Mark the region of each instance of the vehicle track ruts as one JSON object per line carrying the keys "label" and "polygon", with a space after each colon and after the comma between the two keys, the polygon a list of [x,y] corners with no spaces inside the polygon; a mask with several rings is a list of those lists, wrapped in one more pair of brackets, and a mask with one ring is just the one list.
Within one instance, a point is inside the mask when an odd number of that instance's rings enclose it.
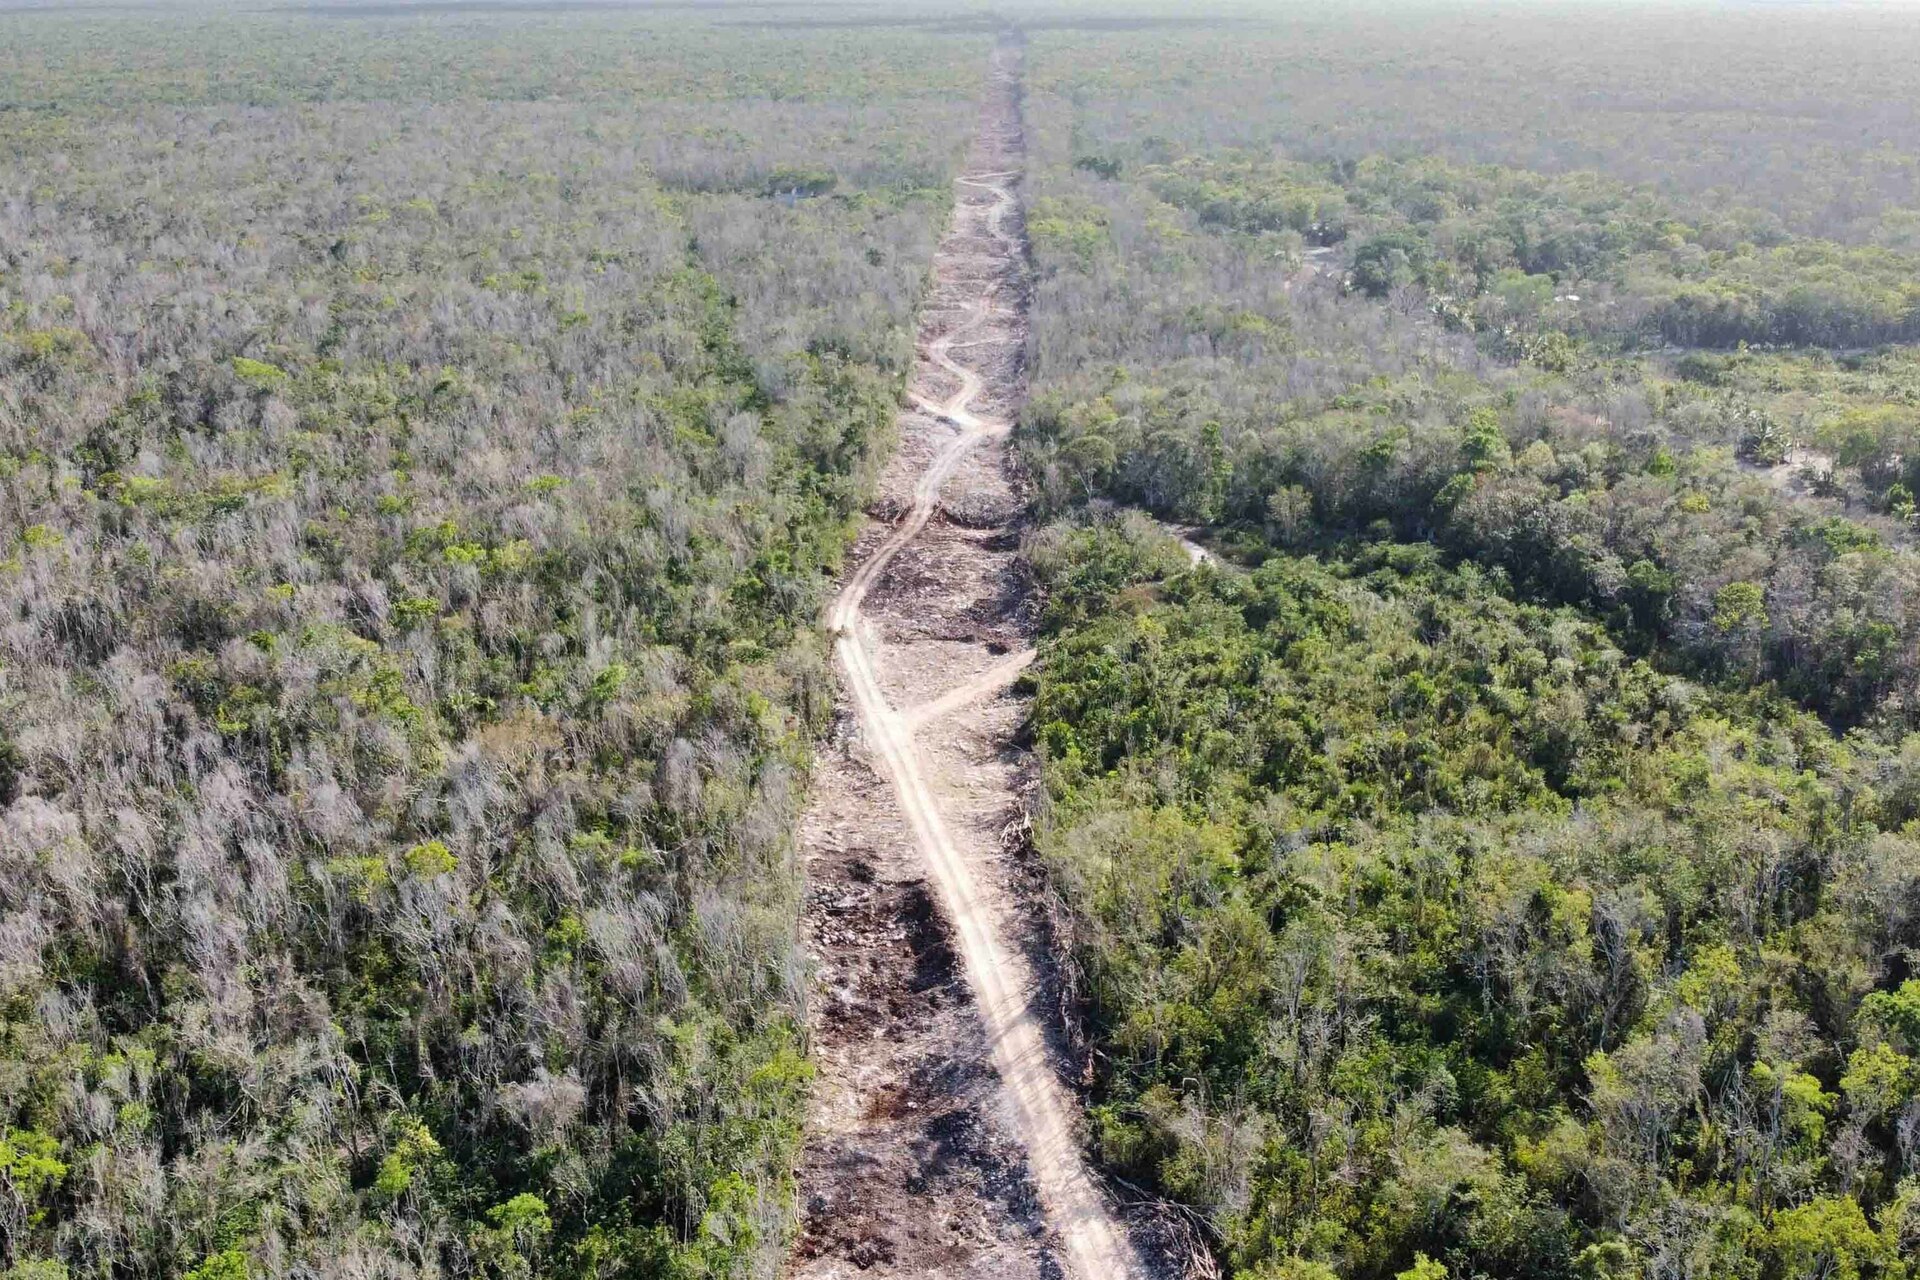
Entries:
{"label": "vehicle track ruts", "polygon": [[[1005,693],[1030,656],[1030,628],[1006,602],[1013,560],[1005,530],[1020,505],[1006,478],[1005,441],[1021,389],[1026,260],[1014,189],[1019,179],[1017,50],[1002,43],[973,167],[960,179],[954,222],[936,263],[936,283],[893,482],[906,509],[863,556],[828,613],[829,628],[865,759],[841,763],[803,829],[811,874],[824,866],[854,884],[817,883],[808,928],[842,1018],[822,1070],[844,1078],[824,1082],[815,1128],[829,1128],[801,1173],[808,1202],[797,1271],[804,1276],[852,1275],[841,1266],[893,1275],[1069,1275],[1079,1280],[1116,1280],[1143,1274],[1138,1253],[1085,1166],[1077,1138],[1078,1104],[1058,1076],[1036,1000],[1039,989],[989,820],[1017,806],[1007,758],[1017,713]],[[891,826],[893,890],[922,874],[971,1003],[971,1018],[945,1020],[931,1008],[908,1018],[858,989],[877,967],[850,945],[861,927],[875,938],[890,936],[874,913],[888,842],[879,825]],[[984,1220],[936,1234],[926,1228],[952,1217],[934,1193],[890,1204],[890,1223],[861,1221],[889,1177],[926,1189],[942,1175],[941,1155],[927,1156],[928,1128],[882,1131],[900,1106],[985,1112],[1009,1148],[1001,1210],[970,1210]],[[930,1078],[961,1079],[968,1048],[924,1051],[912,1066],[892,1042],[937,1025],[974,1042],[985,1087],[941,1094]],[[981,531],[944,518],[944,500],[986,503],[1000,512],[999,528]],[[886,814],[849,770],[858,767],[886,786]],[[889,1142],[915,1148],[904,1175],[891,1172]],[[863,1039],[858,1010],[898,1026]],[[1024,1216],[1033,1240],[1023,1244],[1006,1220]],[[913,1079],[878,1079],[888,1068]]]}

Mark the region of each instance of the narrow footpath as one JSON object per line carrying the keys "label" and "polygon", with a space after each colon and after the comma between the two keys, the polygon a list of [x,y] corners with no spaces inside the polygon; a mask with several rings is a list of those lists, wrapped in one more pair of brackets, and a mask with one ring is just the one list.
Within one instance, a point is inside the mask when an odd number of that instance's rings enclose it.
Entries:
{"label": "narrow footpath", "polygon": [[792,1274],[807,1280],[853,1276],[1115,1279],[1144,1275],[1137,1252],[1080,1158],[1078,1102],[1061,1083],[1049,1043],[1009,839],[1030,761],[1015,741],[1023,712],[1012,686],[1032,656],[1032,608],[1018,569],[1016,524],[1024,508],[1005,440],[1022,396],[1028,279],[1017,188],[1023,161],[1019,44],[1004,40],[996,50],[979,134],[957,192],[953,223],[935,259],[935,291],[924,316],[912,399],[879,506],[829,618],[843,684],[843,735],[821,759],[801,839],[810,883],[804,929],[818,969],[812,1018],[821,1068],[801,1175],[804,1216]]}

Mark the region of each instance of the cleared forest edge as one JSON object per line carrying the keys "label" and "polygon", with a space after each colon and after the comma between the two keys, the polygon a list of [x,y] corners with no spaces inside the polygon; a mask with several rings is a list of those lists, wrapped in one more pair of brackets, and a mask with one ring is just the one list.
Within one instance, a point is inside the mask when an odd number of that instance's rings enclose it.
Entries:
{"label": "cleared forest edge", "polygon": [[1076,1136],[1077,1104],[1058,1079],[1035,1002],[1039,984],[1024,951],[1002,834],[1018,810],[1018,707],[1008,690],[1030,653],[1031,621],[1018,583],[1011,526],[1023,508],[1003,446],[1020,395],[1027,281],[1015,188],[1022,164],[1017,45],[999,46],[981,128],[940,254],[900,454],[883,485],[882,505],[898,519],[875,527],[829,617],[858,748],[826,756],[803,835],[812,886],[806,929],[821,970],[816,1025],[823,1070],[802,1181],[806,1212],[795,1273],[1001,1276],[1066,1274],[1093,1280],[1141,1274],[1140,1259],[1084,1166]]}

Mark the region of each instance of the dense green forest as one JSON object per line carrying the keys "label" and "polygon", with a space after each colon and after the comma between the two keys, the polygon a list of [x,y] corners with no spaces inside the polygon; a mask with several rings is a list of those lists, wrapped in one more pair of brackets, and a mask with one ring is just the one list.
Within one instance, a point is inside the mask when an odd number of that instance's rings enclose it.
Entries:
{"label": "dense green forest", "polygon": [[642,14],[189,11],[0,13],[0,1010],[0,1273],[12,1277],[734,1276],[771,1274],[784,1252],[805,1062],[790,823],[831,693],[816,615],[889,434],[911,355],[911,321],[971,121],[985,38],[905,32],[749,32]]}
{"label": "dense green forest", "polygon": [[[1614,12],[1576,5],[1485,20],[1437,5],[1385,19],[1315,11],[1287,27],[1033,35],[1031,231],[1039,274],[1022,445],[1049,520],[1028,551],[1048,597],[1032,727],[1045,772],[1037,851],[1066,909],[1063,933],[1098,1066],[1091,1141],[1110,1169],[1197,1209],[1232,1273],[1278,1279],[1906,1277],[1920,1252],[1920,970],[1920,808],[1920,561],[1912,545],[1920,376],[1920,248],[1913,240],[1913,31],[1886,11]],[[1200,564],[1133,507],[1202,533],[1215,558]]]}

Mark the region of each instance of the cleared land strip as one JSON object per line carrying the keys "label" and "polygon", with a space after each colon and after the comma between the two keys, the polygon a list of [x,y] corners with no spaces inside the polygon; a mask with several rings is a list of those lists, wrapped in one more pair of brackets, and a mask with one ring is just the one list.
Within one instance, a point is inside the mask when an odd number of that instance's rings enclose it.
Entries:
{"label": "cleared land strip", "polygon": [[[1002,48],[971,169],[960,181],[953,224],[935,263],[936,289],[925,323],[913,405],[903,420],[902,460],[886,485],[899,516],[866,553],[829,612],[836,653],[868,766],[886,783],[891,802],[881,820],[904,827],[971,997],[973,1018],[940,1024],[983,1042],[991,1077],[983,1104],[1018,1150],[1043,1252],[1078,1280],[1115,1280],[1145,1274],[1139,1256],[1086,1168],[1077,1139],[1078,1104],[1059,1079],[1034,1002],[1039,988],[992,820],[1015,805],[1014,772],[1004,765],[1018,711],[1002,695],[1032,658],[1030,629],[1014,579],[1010,528],[1020,509],[1005,459],[1005,439],[1022,390],[1019,355],[1025,336],[1025,256],[1014,192],[1021,162],[1015,55]],[[851,1261],[863,1271],[877,1259],[883,1274],[1008,1275],[1006,1260],[988,1261],[1007,1236],[937,1258],[905,1226]],[[851,814],[870,811],[873,800],[841,782],[842,810],[815,816],[811,837],[830,859],[857,843],[868,876],[888,855]],[[893,1158],[879,1125],[848,1122],[857,1100],[849,1095],[836,1118],[848,1127],[833,1154],[836,1169],[855,1174]],[[857,1215],[859,1206],[823,1184],[814,1195],[822,1211],[807,1229],[820,1258],[858,1234],[827,1225],[827,1207]],[[846,1076],[861,1075],[887,1051],[878,1045],[838,1057]],[[842,998],[861,962],[843,951],[827,962],[843,974],[829,998]],[[912,1089],[913,1106],[954,1105],[952,1100]],[[886,1095],[884,1083],[842,1090],[868,1099]],[[945,518],[962,508],[994,512],[986,521]],[[967,1050],[955,1047],[948,1062],[964,1062]],[[806,1275],[841,1274],[816,1264]]]}

